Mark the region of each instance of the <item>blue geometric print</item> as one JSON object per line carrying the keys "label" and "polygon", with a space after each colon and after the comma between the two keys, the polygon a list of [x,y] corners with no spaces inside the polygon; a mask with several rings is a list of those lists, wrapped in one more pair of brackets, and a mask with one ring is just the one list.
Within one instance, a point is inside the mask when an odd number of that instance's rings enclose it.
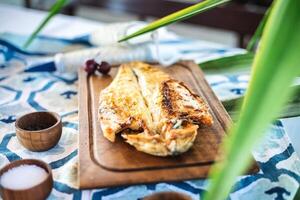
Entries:
{"label": "blue geometric print", "polygon": [[[12,102],[16,101],[21,97],[22,91],[18,90],[16,90],[8,86],[2,85],[0,85],[0,89],[1,88],[5,90],[7,90],[7,92],[10,92],[13,96],[14,94],[14,98],[10,100],[11,99],[7,99],[7,101],[4,101],[6,102],[0,104],[0,106],[3,106]],[[4,99],[5,97],[3,96],[2,98]],[[1,93],[0,96],[1,98]]]}
{"label": "blue geometric print", "polygon": [[[84,195],[87,199],[125,200],[140,199],[146,195],[161,191],[176,191],[186,193],[194,199],[202,198],[210,181],[200,179],[196,180],[164,183],[166,182],[108,188],[93,190],[79,190],[77,185],[78,149],[78,96],[77,74],[71,73],[62,74],[45,72],[41,73],[35,73],[15,72],[13,66],[9,66],[0,69],[0,162],[2,166],[12,161],[24,158],[37,158],[49,163],[53,170],[54,176],[54,189],[48,199],[83,199]],[[228,199],[235,200],[250,200],[254,199],[271,200],[293,199],[300,182],[300,162],[285,132],[281,122],[277,120],[270,127],[268,135],[264,140],[262,145],[253,151],[254,156],[261,170],[256,174],[239,177],[236,182]],[[59,113],[62,117],[63,131],[59,144],[47,152],[34,153],[24,149],[18,141],[14,132],[14,123],[17,117],[27,112],[35,111],[38,110],[51,110]],[[207,76],[208,81],[220,99],[227,99],[239,97],[245,92],[248,81],[245,74]],[[232,52],[230,48],[212,47],[200,47],[193,50],[181,50],[187,57],[193,53],[199,53],[203,56],[212,55],[223,55]],[[182,42],[170,41],[164,43],[168,45],[179,45],[191,42],[187,40]],[[6,70],[11,67],[11,73],[1,74],[2,70]]]}
{"label": "blue geometric print", "polygon": [[43,92],[51,88],[51,86],[57,82],[58,81],[51,81],[47,83],[42,87],[42,88],[36,91],[31,92],[27,101],[28,101],[29,104],[38,111],[45,111],[46,109],[39,105],[39,103],[34,99],[37,93]]}
{"label": "blue geometric print", "polygon": [[288,175],[293,178],[300,184],[300,175],[294,172],[284,169],[279,169],[275,166],[281,161],[282,161],[291,156],[292,153],[294,153],[294,149],[292,147],[290,143],[288,147],[288,148],[281,153],[273,156],[266,162],[261,162],[257,161],[257,165],[258,164],[261,171],[261,172],[258,173],[250,176],[247,176],[237,181],[233,188],[233,192],[235,192],[251,184],[259,179],[263,178],[268,179],[272,182],[274,182],[278,181],[279,176],[280,176],[284,174]]}
{"label": "blue geometric print", "polygon": [[2,140],[0,144],[0,154],[3,154],[10,162],[21,159],[22,158],[15,153],[11,151],[7,148],[7,146],[9,142],[12,137],[16,136],[15,133],[10,133],[12,134],[6,134]]}
{"label": "blue geometric print", "polygon": [[60,94],[60,95],[65,97],[66,99],[70,99],[78,93],[75,91],[67,91]]}
{"label": "blue geometric print", "polygon": [[52,169],[55,169],[60,167],[64,165],[70,160],[76,156],[77,156],[77,150],[73,151],[72,153],[65,157],[59,160],[54,161],[48,164],[50,165]]}
{"label": "blue geometric print", "polygon": [[230,90],[232,92],[238,95],[243,95],[244,94],[246,90],[242,88],[234,88]]}
{"label": "blue geometric print", "polygon": [[284,196],[283,196],[284,194],[288,196],[290,196],[291,193],[289,192],[285,189],[281,187],[276,187],[272,188],[264,193],[269,194],[271,194],[269,195],[275,194],[277,195],[274,200],[285,200]]}
{"label": "blue geometric print", "polygon": [[26,77],[28,78],[23,79],[23,82],[26,82],[24,83],[33,81],[37,78],[30,76]]}
{"label": "blue geometric print", "polygon": [[0,119],[0,121],[1,121],[8,124],[9,123],[15,122],[16,121],[16,117],[12,115],[13,116],[9,116],[5,118]]}

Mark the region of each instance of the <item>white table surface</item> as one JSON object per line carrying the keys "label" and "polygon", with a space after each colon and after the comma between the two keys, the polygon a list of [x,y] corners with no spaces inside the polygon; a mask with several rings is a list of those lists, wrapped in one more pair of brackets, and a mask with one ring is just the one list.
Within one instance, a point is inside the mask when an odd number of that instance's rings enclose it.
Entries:
{"label": "white table surface", "polygon": [[[23,8],[4,4],[0,4],[0,32],[10,32],[29,35],[37,25],[43,18],[46,12],[34,10],[30,10]],[[61,15],[57,15],[49,24],[43,31],[42,34],[54,37],[72,38],[77,36],[84,35],[90,32],[103,23],[80,18]],[[300,117],[295,117],[293,118],[283,119],[282,121],[285,129],[290,138],[294,148],[298,155],[300,155]],[[66,28],[65,24],[69,24]],[[14,16],[13,18],[10,16]]]}
{"label": "white table surface", "polygon": [[[13,6],[5,4],[0,4],[0,32],[12,32],[26,35],[30,34],[37,25],[43,18],[45,16],[45,12],[41,11],[33,10],[28,11],[28,9],[20,7]],[[81,18],[62,15],[57,15],[47,26],[42,32],[42,34],[54,37],[71,38],[89,33],[97,27],[103,24],[103,23],[85,19]],[[300,155],[300,117],[282,119],[286,132],[287,132],[298,155]],[[65,24],[68,24],[67,29]],[[13,18],[10,16],[14,16]]]}

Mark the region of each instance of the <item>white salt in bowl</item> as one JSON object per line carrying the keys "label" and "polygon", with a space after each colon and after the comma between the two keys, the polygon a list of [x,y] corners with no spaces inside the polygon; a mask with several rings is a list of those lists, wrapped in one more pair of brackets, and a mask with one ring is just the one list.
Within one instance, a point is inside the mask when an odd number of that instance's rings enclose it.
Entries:
{"label": "white salt in bowl", "polygon": [[3,167],[0,171],[0,191],[1,197],[5,200],[42,200],[46,199],[49,195],[52,189],[53,185],[53,180],[51,167],[46,163],[42,161],[33,159],[24,159],[22,160],[14,161]]}

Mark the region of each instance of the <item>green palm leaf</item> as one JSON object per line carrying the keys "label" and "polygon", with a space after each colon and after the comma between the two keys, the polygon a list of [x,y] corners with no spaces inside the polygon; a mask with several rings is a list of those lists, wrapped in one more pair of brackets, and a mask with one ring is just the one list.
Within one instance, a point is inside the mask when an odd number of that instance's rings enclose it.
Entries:
{"label": "green palm leaf", "polygon": [[222,145],[222,149],[225,154],[224,160],[214,166],[211,172],[212,181],[205,196],[204,200],[223,200],[228,195],[236,177],[244,172],[250,164],[251,152],[252,148],[258,143],[269,123],[277,117],[280,112],[282,107],[292,94],[292,90],[290,86],[294,78],[300,71],[299,65],[300,61],[299,53],[300,51],[300,14],[299,9],[300,5],[300,1],[296,0],[276,0],[273,7],[265,27],[259,48],[255,57],[252,72],[251,81],[244,100],[238,122],[232,129],[228,137]]}
{"label": "green palm leaf", "polygon": [[23,48],[27,48],[32,42],[40,32],[54,16],[65,6],[68,1],[69,0],[57,0],[51,8],[48,14],[44,19],[34,31],[29,37],[27,41],[24,43]]}
{"label": "green palm leaf", "polygon": [[[202,70],[207,74],[231,74],[238,73],[238,74],[246,72],[247,73],[250,71],[252,63],[253,63],[254,55],[253,53],[247,52],[248,53],[235,55],[219,58],[212,60],[203,62],[199,64]],[[295,85],[297,86],[293,86],[295,93],[294,97],[290,100],[287,105],[285,105],[278,118],[286,118],[300,116],[300,85]],[[222,103],[225,108],[230,115],[233,120],[236,122],[239,111],[239,106],[244,98],[242,97],[222,101]]]}
{"label": "green palm leaf", "polygon": [[145,27],[123,38],[118,41],[122,42],[135,37],[149,32],[172,23],[178,22],[191,17],[195,15],[200,13],[218,6],[230,1],[231,0],[206,0],[204,1],[196,4],[179,11],[171,14],[151,23]]}
{"label": "green palm leaf", "polygon": [[266,12],[264,15],[264,16],[259,25],[254,34],[250,40],[248,44],[246,49],[249,51],[254,51],[255,47],[255,46],[258,42],[261,37],[267,20],[269,16],[270,11],[272,8],[270,7]]}
{"label": "green palm leaf", "polygon": [[221,73],[225,74],[234,72],[235,73],[242,71],[249,71],[253,62],[254,57],[254,53],[248,52],[247,53],[223,57],[212,60],[207,61],[200,63],[199,64],[200,67],[206,74]]}
{"label": "green palm leaf", "polygon": [[[300,85],[295,85],[297,86],[293,86],[294,94],[293,98],[291,98],[285,106],[284,106],[279,115],[278,118],[287,118],[300,116]],[[230,115],[234,122],[238,120],[239,113],[240,111],[239,106],[242,102],[244,97],[240,97],[238,98],[227,100],[222,101],[222,103],[225,108]]]}

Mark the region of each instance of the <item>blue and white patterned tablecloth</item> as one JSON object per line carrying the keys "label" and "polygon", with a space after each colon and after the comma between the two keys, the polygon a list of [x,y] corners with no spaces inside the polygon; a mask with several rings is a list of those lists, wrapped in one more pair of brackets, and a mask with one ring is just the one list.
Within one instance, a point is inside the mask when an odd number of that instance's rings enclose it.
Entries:
{"label": "blue and white patterned tablecloth", "polygon": [[[110,200],[115,199],[134,200],[157,191],[177,191],[186,193],[196,199],[204,193],[208,180],[200,180],[166,183],[162,183],[110,188],[95,190],[77,190],[78,140],[78,89],[77,74],[61,74],[45,72],[41,73],[22,73],[22,66],[13,63],[9,66],[0,68],[0,167],[12,161],[24,158],[35,158],[43,160],[50,164],[53,170],[54,180],[54,187],[48,199],[99,199]],[[285,132],[280,119],[270,126],[268,133],[261,144],[252,152],[261,169],[258,174],[239,177],[230,196],[231,200],[274,200],[293,199],[300,182],[300,162]],[[62,137],[57,146],[47,152],[37,153],[28,151],[19,144],[15,134],[14,124],[16,117],[28,112],[38,110],[50,110],[58,113],[62,116],[63,126],[63,132]],[[229,99],[243,94],[247,86],[249,74],[235,74],[233,75],[208,75],[207,79],[220,99]],[[199,41],[194,43],[199,49],[203,49],[202,54],[187,54],[186,57],[192,57],[198,61],[212,57],[228,55],[240,52],[236,49],[226,48],[209,43]],[[213,53],[205,51],[208,47],[221,50]]]}

